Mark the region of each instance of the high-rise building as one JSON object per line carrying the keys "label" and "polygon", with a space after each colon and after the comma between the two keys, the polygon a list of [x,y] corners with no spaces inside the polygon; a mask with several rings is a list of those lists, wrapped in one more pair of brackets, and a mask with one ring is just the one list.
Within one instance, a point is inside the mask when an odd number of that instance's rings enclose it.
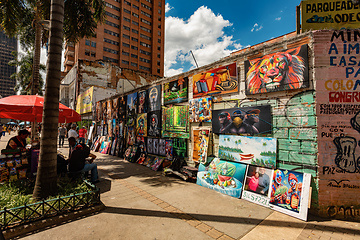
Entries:
{"label": "high-rise building", "polygon": [[74,45],[73,43],[67,43],[65,47],[65,52],[64,71],[68,72],[79,59],[92,61],[97,60],[103,60],[110,61],[118,65],[120,68],[138,71],[161,77],[164,75],[164,44],[165,0],[105,0],[106,9],[105,10],[106,19],[103,23],[98,25],[95,37],[82,39]]}
{"label": "high-rise building", "polygon": [[0,95],[1,97],[5,97],[10,96],[15,94],[14,88],[16,83],[16,80],[10,78],[11,75],[16,72],[16,68],[15,66],[11,66],[7,63],[15,58],[14,57],[11,53],[13,51],[17,51],[17,39],[15,38],[8,38],[5,34],[4,32],[0,31]]}

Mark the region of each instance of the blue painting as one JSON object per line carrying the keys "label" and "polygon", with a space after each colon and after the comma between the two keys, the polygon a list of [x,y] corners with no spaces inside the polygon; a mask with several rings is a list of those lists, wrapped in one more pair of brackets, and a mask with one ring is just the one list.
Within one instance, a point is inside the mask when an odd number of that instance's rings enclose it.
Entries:
{"label": "blue painting", "polygon": [[214,158],[207,167],[200,162],[197,177],[197,184],[201,186],[209,188],[233,197],[240,198],[242,191],[247,165],[245,164],[221,160],[218,158]]}
{"label": "blue painting", "polygon": [[258,137],[243,136],[231,135],[219,135],[219,158],[236,162],[242,162],[240,163],[250,164],[263,167],[274,168],[276,167],[276,138]]}

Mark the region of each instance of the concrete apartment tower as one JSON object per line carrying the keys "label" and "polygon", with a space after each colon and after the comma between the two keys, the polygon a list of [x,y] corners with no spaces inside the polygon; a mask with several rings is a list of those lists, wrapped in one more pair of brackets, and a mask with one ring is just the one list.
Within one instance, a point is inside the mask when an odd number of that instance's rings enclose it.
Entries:
{"label": "concrete apartment tower", "polygon": [[64,71],[68,72],[79,59],[92,61],[97,60],[111,61],[113,63],[124,69],[128,69],[154,75],[162,78],[164,74],[164,44],[165,0],[105,0],[106,9],[105,10],[106,19],[103,24],[99,24],[96,31],[96,37],[82,39],[74,45],[73,43],[67,43],[65,47],[65,52]]}
{"label": "concrete apartment tower", "polygon": [[10,78],[11,75],[16,72],[16,68],[17,67],[8,65],[8,61],[14,60],[14,56],[10,52],[17,51],[17,39],[15,38],[8,38],[5,34],[4,32],[0,31],[0,95],[1,97],[5,97],[10,96],[15,94],[14,88],[16,83],[16,80]]}

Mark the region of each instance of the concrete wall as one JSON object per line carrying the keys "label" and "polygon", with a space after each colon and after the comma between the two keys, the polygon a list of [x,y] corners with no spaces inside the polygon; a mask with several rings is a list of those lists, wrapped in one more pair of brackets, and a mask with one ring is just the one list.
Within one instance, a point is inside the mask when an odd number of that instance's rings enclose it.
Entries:
{"label": "concrete wall", "polygon": [[316,31],[314,34],[314,39],[316,91],[316,100],[317,104],[316,111],[318,119],[318,127],[317,131],[318,139],[319,191],[319,201],[321,214],[330,217],[345,218],[353,218],[360,219],[360,147],[357,146],[360,139],[360,131],[359,127],[360,120],[358,116],[360,109],[360,74],[360,57],[359,53],[360,49],[359,45],[360,39],[359,31]]}

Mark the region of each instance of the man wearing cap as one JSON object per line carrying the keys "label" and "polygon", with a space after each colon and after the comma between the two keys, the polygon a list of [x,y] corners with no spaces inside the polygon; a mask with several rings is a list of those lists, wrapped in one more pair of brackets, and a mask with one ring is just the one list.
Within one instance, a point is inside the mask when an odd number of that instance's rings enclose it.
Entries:
{"label": "man wearing cap", "polygon": [[26,148],[26,138],[31,134],[26,130],[20,130],[17,136],[10,138],[7,144],[6,149],[18,149],[25,150]]}

